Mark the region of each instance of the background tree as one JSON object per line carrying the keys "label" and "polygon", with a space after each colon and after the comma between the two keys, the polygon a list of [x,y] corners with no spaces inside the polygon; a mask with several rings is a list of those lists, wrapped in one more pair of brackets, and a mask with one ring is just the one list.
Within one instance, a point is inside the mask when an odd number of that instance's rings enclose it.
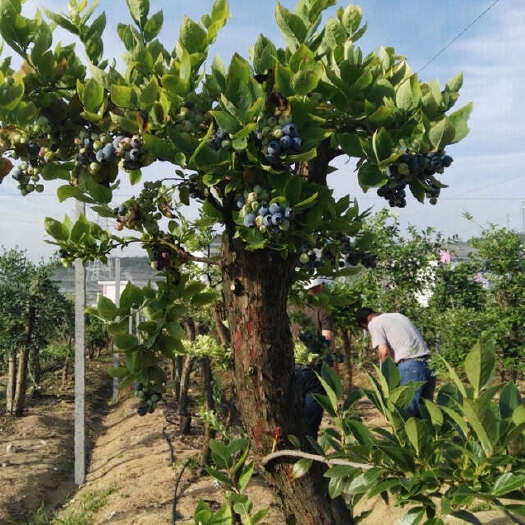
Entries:
{"label": "background tree", "polygon": [[[116,217],[116,230],[132,229],[137,235],[118,237],[81,217],[76,223],[46,219],[46,227],[67,263],[75,257],[104,260],[111,249],[132,243],[141,243],[163,276],[156,289],[130,287],[122,295],[120,308],[102,299],[98,311],[109,321],[122,318],[110,328],[127,354],[126,369],[120,372],[130,382],[140,377],[148,387],[162,388],[165,377],[157,362],[182,344],[180,321],[188,303],[202,304],[210,298],[181,272],[183,264],[198,259],[190,254],[176,234],[181,215],[171,202],[201,201],[204,213],[222,226],[224,233],[220,266],[233,350],[236,387],[241,415],[257,458],[290,435],[305,436],[294,388],[293,347],[285,309],[291,284],[309,273],[298,267],[314,248],[323,250],[322,274],[338,274],[338,254],[346,249],[346,236],[358,233],[362,219],[356,202],[347,197],[336,201],[326,182],[333,158],[349,155],[357,160],[358,178],[364,191],[374,186],[392,206],[405,206],[407,187],[419,201],[435,203],[442,184],[435,177],[453,162],[443,149],[466,136],[470,105],[448,114],[457,100],[463,77],[455,76],[442,89],[437,82],[421,82],[394,48],[384,46],[366,56],[355,44],[365,30],[360,7],[348,5],[323,21],[323,13],[336,0],[300,0],[291,12],[278,3],[274,14],[287,46],[280,49],[261,34],[247,60],[235,53],[227,69],[217,58],[208,72],[203,69],[209,48],[230,16],[227,0],[216,0],[210,12],[197,22],[184,18],[176,45],[168,51],[156,38],[163,23],[162,11],[149,16],[149,0],[127,0],[133,24],[120,24],[117,31],[127,50],[123,72],[103,57],[104,14],[93,19],[94,6],[71,0],[68,16],[46,11],[50,24],[39,15],[30,20],[22,15],[20,0],[3,0],[0,30],[5,43],[24,60],[21,70],[14,72],[8,59],[1,65],[0,110],[2,125],[3,176],[10,172],[13,157],[21,162],[12,170],[23,194],[43,190],[42,180],[61,179],[66,183],[57,190],[59,200],[71,197],[87,202],[99,215]],[[320,466],[292,484],[289,465],[277,462],[267,476],[282,501],[288,522],[348,523],[351,519],[341,500],[330,501]],[[134,185],[141,179],[141,168],[158,160],[175,165],[173,178],[146,183],[138,194],[113,210],[108,205],[124,171]],[[88,69],[77,57],[74,46],[52,46],[52,31],[55,23],[78,36],[90,61]],[[141,339],[122,333],[131,308],[143,308],[147,319],[140,327]],[[163,216],[170,219],[167,228],[159,220]]]}
{"label": "background tree", "polygon": [[11,414],[22,415],[26,396],[28,369],[31,363],[33,380],[36,391],[40,389],[41,368],[40,363],[40,350],[59,334],[62,326],[67,323],[71,311],[69,302],[59,291],[57,286],[50,278],[55,267],[55,263],[45,263],[33,264],[27,258],[24,252],[17,250],[4,251],[0,258],[0,307],[2,314],[0,321],[0,348],[8,364],[8,374],[6,398],[6,411]]}

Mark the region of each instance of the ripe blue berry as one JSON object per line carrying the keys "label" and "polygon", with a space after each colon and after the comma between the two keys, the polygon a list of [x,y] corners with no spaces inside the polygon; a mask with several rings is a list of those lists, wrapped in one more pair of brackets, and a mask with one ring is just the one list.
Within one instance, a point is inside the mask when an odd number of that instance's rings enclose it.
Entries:
{"label": "ripe blue berry", "polygon": [[294,215],[293,209],[291,208],[286,208],[284,211],[284,218],[288,219],[292,219]]}
{"label": "ripe blue berry", "polygon": [[34,157],[38,156],[38,155],[40,151],[40,147],[38,144],[34,143],[30,143],[28,146],[28,151],[30,156]]}
{"label": "ripe blue berry", "polygon": [[286,135],[284,135],[280,140],[280,142],[282,150],[286,150],[285,151],[291,148],[293,144],[293,140],[290,136]]}
{"label": "ripe blue berry", "polygon": [[271,218],[272,223],[274,226],[278,226],[283,220],[282,214],[280,213],[276,213],[272,215],[272,220]]}
{"label": "ripe blue berry", "polygon": [[263,221],[263,225],[266,227],[268,227],[272,226],[272,216],[273,215],[269,214],[265,216],[264,215]]}
{"label": "ripe blue berry", "polygon": [[276,214],[274,213],[279,213],[281,212],[281,208],[279,204],[277,203],[271,203],[269,207],[269,213],[272,215]]}
{"label": "ripe blue berry", "polygon": [[121,142],[125,137],[121,135],[115,137],[112,143],[115,149],[119,148]]}
{"label": "ripe blue berry", "polygon": [[274,140],[272,140],[268,145],[267,152],[269,155],[274,156],[279,155],[280,151],[281,153],[281,148],[280,141]]}
{"label": "ripe blue berry", "polygon": [[258,211],[258,215],[262,216],[266,216],[267,215],[269,211],[268,207],[264,206],[261,206]]}
{"label": "ripe blue berry", "polygon": [[300,151],[302,147],[303,143],[303,142],[302,138],[298,137],[294,137],[293,140],[293,149],[296,151]]}
{"label": "ripe blue berry", "polygon": [[255,214],[251,213],[245,216],[243,222],[244,222],[244,226],[251,228],[255,226]]}
{"label": "ripe blue berry", "polygon": [[448,155],[445,155],[442,160],[443,166],[446,168],[448,168],[452,163],[453,162],[453,158]]}
{"label": "ripe blue berry", "polygon": [[296,125],[292,123],[290,123],[285,125],[282,128],[284,135],[287,135],[293,138],[298,136]]}
{"label": "ripe blue berry", "polygon": [[132,149],[129,153],[129,159],[136,162],[140,160],[141,152],[139,149]]}
{"label": "ripe blue berry", "polygon": [[97,161],[98,162],[100,163],[105,161],[106,160],[106,156],[103,150],[100,150],[96,152],[95,157]]}

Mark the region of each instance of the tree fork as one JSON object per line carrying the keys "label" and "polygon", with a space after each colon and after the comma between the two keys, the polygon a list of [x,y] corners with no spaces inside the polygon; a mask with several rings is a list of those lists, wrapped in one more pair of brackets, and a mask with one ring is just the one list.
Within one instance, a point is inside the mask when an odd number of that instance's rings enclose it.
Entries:
{"label": "tree fork", "polygon": [[[223,275],[226,305],[229,316],[234,357],[234,373],[239,408],[244,425],[250,436],[255,456],[260,459],[276,448],[282,448],[287,444],[286,435],[293,434],[304,440],[306,433],[301,416],[302,404],[294,387],[294,367],[293,346],[286,306],[288,293],[293,280],[295,260],[291,257],[284,261],[278,253],[269,250],[250,252],[233,239],[231,232],[225,235]],[[281,500],[286,517],[286,523],[290,525],[343,525],[352,523],[352,518],[342,499],[330,500],[327,489],[327,481],[323,476],[326,466],[315,463],[307,475],[295,480],[291,477],[292,465],[289,461],[275,462],[263,474]]]}

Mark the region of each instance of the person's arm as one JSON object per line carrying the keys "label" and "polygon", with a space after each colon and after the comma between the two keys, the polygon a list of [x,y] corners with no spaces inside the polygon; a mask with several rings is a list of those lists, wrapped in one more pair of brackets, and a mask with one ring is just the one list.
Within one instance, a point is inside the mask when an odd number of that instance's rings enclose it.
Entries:
{"label": "person's arm", "polygon": [[389,355],[389,348],[387,344],[378,344],[376,348],[377,353],[380,363],[383,363]]}
{"label": "person's arm", "polygon": [[329,329],[323,329],[322,332],[322,336],[329,341],[330,345],[330,348],[333,354],[335,351],[335,339],[333,330]]}

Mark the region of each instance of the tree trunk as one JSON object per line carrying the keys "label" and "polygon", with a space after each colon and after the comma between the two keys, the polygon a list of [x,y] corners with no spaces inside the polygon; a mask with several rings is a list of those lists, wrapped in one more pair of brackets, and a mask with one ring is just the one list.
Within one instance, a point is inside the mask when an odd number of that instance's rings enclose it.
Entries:
{"label": "tree trunk", "polygon": [[40,359],[40,347],[34,347],[31,354],[32,360],[32,377],[34,384],[34,388],[32,393],[32,397],[39,397],[41,392],[41,375],[42,375]]}
{"label": "tree trunk", "polygon": [[[202,373],[202,389],[204,397],[204,410],[207,411],[214,410],[214,401],[212,393],[212,383],[213,379],[212,375],[210,359],[205,357],[200,360],[200,362]],[[204,424],[204,441],[201,449],[200,460],[201,467],[208,463],[209,455],[209,441],[215,437],[215,432],[206,421]]]}
{"label": "tree trunk", "polygon": [[16,388],[14,400],[14,413],[18,416],[22,415],[25,403],[27,383],[27,374],[29,354],[30,344],[34,321],[35,307],[31,304],[28,310],[27,322],[25,338],[25,343],[19,353],[18,365],[17,366]]}
{"label": "tree trunk", "polygon": [[343,342],[343,352],[345,373],[344,376],[344,390],[348,393],[352,390],[353,386],[352,360],[351,356],[352,348],[352,335],[350,330],[341,329],[341,333]]}
{"label": "tree trunk", "polygon": [[171,368],[172,378],[174,382],[174,386],[173,388],[175,401],[179,402],[180,396],[181,374],[182,374],[183,360],[182,356],[178,355],[172,362]]}
{"label": "tree trunk", "polygon": [[212,318],[213,318],[218,339],[223,346],[228,347],[231,345],[231,341],[230,332],[223,323],[220,304],[214,304],[212,311]]}
{"label": "tree trunk", "polygon": [[180,420],[179,427],[180,435],[189,434],[191,427],[191,414],[188,413],[188,392],[190,375],[194,359],[188,355],[185,358],[181,375],[179,404],[178,408],[178,412]]}
{"label": "tree trunk", "polygon": [[26,391],[28,359],[28,351],[27,347],[23,347],[19,353],[17,369],[16,386],[14,401],[14,412],[16,416],[22,415],[25,403]]}
{"label": "tree trunk", "polygon": [[8,357],[8,377],[7,381],[6,402],[6,413],[12,415],[14,412],[14,401],[16,389],[16,356],[14,351],[10,351]]}
{"label": "tree trunk", "polygon": [[[223,278],[226,308],[228,312],[234,358],[234,372],[238,404],[244,426],[250,436],[255,457],[259,458],[271,452],[273,447],[287,448],[286,436],[290,434],[298,436],[306,447],[306,430],[302,416],[302,404],[294,386],[294,369],[293,346],[287,311],[287,296],[292,282],[295,264],[293,257],[284,261],[278,253],[266,250],[246,251],[241,244],[233,240],[231,232],[224,234]],[[309,474],[294,481],[291,476],[293,461],[273,462],[263,474],[281,500],[288,525],[346,525],[352,523],[352,518],[342,499],[330,500],[327,489],[327,480],[323,477],[326,467],[318,463],[313,464]]]}

